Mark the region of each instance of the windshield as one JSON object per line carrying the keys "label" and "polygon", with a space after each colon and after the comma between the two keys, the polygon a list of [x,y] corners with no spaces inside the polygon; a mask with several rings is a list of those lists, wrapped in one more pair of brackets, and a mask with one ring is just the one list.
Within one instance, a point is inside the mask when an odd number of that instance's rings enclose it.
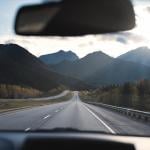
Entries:
{"label": "windshield", "polygon": [[49,36],[45,37],[27,36],[23,36],[15,35],[13,28],[16,13],[19,7],[28,4],[46,2],[43,0],[6,0],[0,2],[0,13],[1,17],[0,32],[0,130],[20,130],[25,132],[36,131],[86,131],[99,132],[113,134],[150,136],[150,42],[150,0],[136,0],[132,1],[135,10],[136,18],[136,27],[130,31],[107,34],[91,35],[72,37]]}

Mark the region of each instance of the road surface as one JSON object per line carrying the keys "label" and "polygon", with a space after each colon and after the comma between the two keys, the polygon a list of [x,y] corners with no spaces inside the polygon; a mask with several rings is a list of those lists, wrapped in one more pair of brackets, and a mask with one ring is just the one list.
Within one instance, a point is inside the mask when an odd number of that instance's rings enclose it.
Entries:
{"label": "road surface", "polygon": [[33,108],[32,109],[20,110],[3,114],[0,114],[0,130],[22,130],[27,131],[41,129],[65,128],[74,128],[80,130],[97,131],[110,133],[117,134],[131,134],[146,135],[150,135],[150,125],[139,122],[115,112],[110,111],[107,109],[102,108],[95,106],[83,103],[80,99],[78,93],[79,92],[74,92],[73,98],[66,102]]}

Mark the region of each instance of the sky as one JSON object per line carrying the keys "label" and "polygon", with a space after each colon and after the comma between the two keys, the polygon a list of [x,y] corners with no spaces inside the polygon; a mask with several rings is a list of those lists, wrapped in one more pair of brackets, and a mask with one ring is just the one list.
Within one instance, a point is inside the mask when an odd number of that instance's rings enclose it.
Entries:
{"label": "sky", "polygon": [[52,36],[46,37],[39,37],[29,36],[31,37],[19,36],[15,35],[14,31],[13,31],[15,16],[17,11],[19,7],[26,4],[35,3],[39,3],[43,0],[3,0],[5,1],[0,1],[0,14],[1,18],[0,31],[0,42],[1,44],[8,43],[15,43],[20,45],[25,48],[33,54],[37,56],[38,56],[55,52],[62,50],[68,51],[70,50],[74,52],[81,58],[83,57],[89,53],[91,53],[95,51],[102,51],[107,54],[113,57],[116,57],[130,50],[132,50],[139,47],[145,46],[150,47],[150,0],[133,0],[134,2],[134,7],[136,15],[136,24],[137,24],[135,28],[129,31],[116,33],[115,34],[95,35],[90,35],[79,37],[50,37]]}

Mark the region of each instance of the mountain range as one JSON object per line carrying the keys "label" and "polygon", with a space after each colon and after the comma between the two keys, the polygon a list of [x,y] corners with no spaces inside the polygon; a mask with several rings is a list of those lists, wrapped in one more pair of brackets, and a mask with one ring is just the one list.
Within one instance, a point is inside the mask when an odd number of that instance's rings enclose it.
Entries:
{"label": "mountain range", "polygon": [[109,64],[103,68],[99,70],[91,76],[90,77],[85,79],[86,82],[87,80],[89,84],[100,86],[108,85],[113,84],[122,84],[126,82],[132,82],[145,79],[150,79],[150,67],[145,66],[141,64],[134,63],[121,60],[117,59],[114,59],[112,63]]}
{"label": "mountain range", "polygon": [[[112,84],[122,84],[126,82],[130,82],[145,79],[150,79],[150,68],[148,65],[144,64],[142,60],[144,60],[144,55],[147,55],[146,61],[147,63],[149,59],[150,61],[150,55],[147,54],[150,50],[144,50],[138,50],[134,51],[134,56],[131,51],[126,54],[124,54],[124,56],[129,55],[129,54],[134,57],[137,61],[127,60],[121,56],[117,58],[114,58],[107,55],[100,51],[95,52],[88,55],[82,58],[72,62],[68,61],[63,61],[57,64],[53,65],[49,65],[50,70],[57,72],[61,74],[66,75],[71,77],[75,77],[91,85],[96,86],[102,86]],[[140,59],[139,55],[139,53],[143,53],[143,56],[142,54]],[[135,58],[137,57],[138,59]]]}
{"label": "mountain range", "polygon": [[54,72],[59,72],[61,74],[67,75],[72,77],[74,76],[79,79],[84,80],[89,77],[96,72],[106,66],[113,61],[113,58],[99,51],[100,52],[96,52],[89,54],[86,56],[82,58],[72,62],[66,61],[64,61],[60,63],[55,65],[51,65],[49,66],[51,70],[56,71]]}
{"label": "mountain range", "polygon": [[118,58],[123,60],[137,63],[142,64],[148,66],[150,66],[150,49],[147,47],[139,47],[139,48],[132,50],[118,57]]}
{"label": "mountain range", "polygon": [[50,65],[51,64],[57,64],[63,61],[71,61],[71,62],[79,59],[77,55],[71,51],[68,51],[66,52],[62,50],[61,50],[57,52],[52,54],[43,55],[38,58],[43,61],[45,63]]}
{"label": "mountain range", "polygon": [[0,83],[8,84],[23,85],[21,86],[31,87],[42,91],[46,91],[57,87],[61,85],[64,85],[69,88],[74,89],[84,89],[88,87],[88,85],[79,80],[76,79],[71,77],[67,77],[58,73],[49,70],[48,66],[41,61],[36,57],[23,48],[18,45],[14,44],[7,44],[5,45],[1,44],[0,47]]}
{"label": "mountain range", "polygon": [[[103,86],[113,84],[122,84],[126,82],[133,82],[139,80],[146,79],[150,79],[150,68],[149,64],[150,58],[150,49],[142,47],[132,51],[130,51],[116,58],[114,58],[100,51],[95,52],[91,53],[81,59],[80,60],[76,54],[70,51],[66,52],[64,51],[60,51],[56,53],[50,54],[47,55],[47,61],[40,59],[44,56],[38,58],[30,53],[25,49],[18,45],[14,44],[0,44],[0,84],[4,83],[5,84],[11,84],[20,85],[37,89],[42,91],[46,91],[63,85],[73,90],[88,89],[95,87]],[[56,62],[52,61],[56,59]]]}

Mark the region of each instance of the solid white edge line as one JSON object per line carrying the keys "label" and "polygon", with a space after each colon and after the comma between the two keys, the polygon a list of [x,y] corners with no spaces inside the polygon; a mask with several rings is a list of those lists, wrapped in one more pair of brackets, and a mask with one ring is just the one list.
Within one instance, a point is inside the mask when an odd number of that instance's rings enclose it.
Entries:
{"label": "solid white edge line", "polygon": [[86,106],[85,105],[84,103],[83,105],[88,112],[90,113],[99,121],[113,134],[116,134],[116,132],[112,129],[102,120],[93,112]]}
{"label": "solid white edge line", "polygon": [[32,128],[26,128],[25,131],[28,131]]}

